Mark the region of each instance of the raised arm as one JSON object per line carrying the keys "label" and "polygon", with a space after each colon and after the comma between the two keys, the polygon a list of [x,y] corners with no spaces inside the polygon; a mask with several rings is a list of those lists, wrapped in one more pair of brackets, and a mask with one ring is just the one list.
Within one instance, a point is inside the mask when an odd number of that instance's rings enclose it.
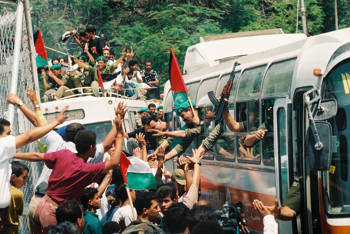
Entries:
{"label": "raised arm", "polygon": [[151,129],[152,133],[153,131],[153,136],[164,136],[178,138],[185,138],[186,136],[186,131],[184,130],[168,131],[162,131],[155,129]]}
{"label": "raised arm", "polygon": [[116,128],[117,132],[116,141],[115,151],[112,154],[109,160],[106,162],[104,171],[106,172],[110,169],[114,168],[115,167],[120,163],[120,159],[122,148],[123,139],[124,133],[122,125],[125,113],[127,112],[127,108],[124,103],[120,102],[116,110],[116,116],[114,121]]}
{"label": "raised arm", "polygon": [[60,113],[57,118],[56,120],[51,123],[38,127],[31,129],[27,131],[22,134],[15,137],[16,143],[16,148],[19,148],[34,141],[35,141],[45,135],[52,130],[57,126],[63,123],[68,117],[69,116],[64,115],[65,111],[67,110],[68,106],[66,106]]}
{"label": "raised arm", "polygon": [[112,180],[112,174],[113,170],[111,169],[110,169],[105,176],[98,188],[98,197],[100,197],[104,192],[111,182]]}
{"label": "raised arm", "polygon": [[64,84],[64,82],[60,79],[59,79],[50,69],[48,73],[49,77],[51,77],[59,86],[63,86]]}
{"label": "raised arm", "polygon": [[90,70],[90,66],[89,65],[82,62],[78,59],[77,58],[76,56],[73,56],[73,59],[76,64],[79,64],[77,65],[81,68],[87,69],[85,70]]}
{"label": "raised arm", "polygon": [[253,134],[251,134],[247,136],[246,137],[244,141],[244,144],[249,147],[253,146],[254,145],[256,141],[263,139],[267,131],[268,130],[258,130]]}
{"label": "raised arm", "polygon": [[240,123],[234,120],[234,119],[229,112],[227,108],[227,106],[226,105],[223,112],[223,116],[227,126],[230,130],[234,132],[238,132],[243,131],[244,128],[242,123]]}
{"label": "raised arm", "polygon": [[44,125],[41,122],[40,118],[38,117],[34,111],[33,111],[25,104],[23,102],[17,95],[10,93],[7,98],[7,101],[12,104],[15,105],[19,106],[18,107],[32,124],[36,127]]}
{"label": "raised arm", "polygon": [[147,162],[147,146],[145,138],[145,135],[143,133],[139,133],[137,134],[136,135],[136,139],[141,148],[142,152],[142,159]]}
{"label": "raised arm", "polygon": [[187,156],[187,157],[194,165],[193,175],[192,180],[192,185],[196,186],[197,190],[199,188],[200,178],[200,162],[203,157],[204,156],[201,156],[199,151],[197,150],[199,149],[192,149],[193,155],[192,157]]}

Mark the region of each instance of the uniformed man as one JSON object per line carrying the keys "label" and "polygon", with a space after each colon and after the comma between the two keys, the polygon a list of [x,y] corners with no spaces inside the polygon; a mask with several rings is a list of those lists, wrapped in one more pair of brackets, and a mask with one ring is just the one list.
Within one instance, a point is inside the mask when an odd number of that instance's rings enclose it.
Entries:
{"label": "uniformed man", "polygon": [[164,115],[163,110],[163,106],[161,105],[160,104],[157,108],[157,112],[158,118],[162,120],[163,121],[165,121],[164,117],[163,113]]}
{"label": "uniformed man", "polygon": [[138,111],[138,113],[135,117],[136,124],[136,128],[142,127],[142,120],[141,122],[142,117],[147,115],[148,113],[148,108],[146,107],[142,107],[144,108],[140,108]]}
{"label": "uniformed man", "polygon": [[45,91],[44,96],[43,98],[45,102],[60,99],[60,98],[68,96],[73,95],[73,92],[68,89],[73,88],[75,87],[67,87],[67,75],[62,75],[61,66],[62,65],[56,64],[51,66],[51,68],[48,72],[48,79],[45,72],[42,73],[43,84],[44,86]]}
{"label": "uniformed man", "polygon": [[[79,68],[75,69],[68,74],[69,78],[69,79],[73,84],[75,88],[86,87],[92,86],[91,85],[93,81],[93,74],[88,70],[84,68],[78,67]],[[82,55],[77,58],[78,59],[80,63],[84,63],[84,64],[88,65],[88,61],[86,56]]]}

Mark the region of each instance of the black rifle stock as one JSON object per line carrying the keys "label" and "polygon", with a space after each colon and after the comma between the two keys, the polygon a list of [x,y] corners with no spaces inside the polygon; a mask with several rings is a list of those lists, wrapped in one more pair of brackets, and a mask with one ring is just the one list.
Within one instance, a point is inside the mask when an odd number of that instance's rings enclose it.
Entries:
{"label": "black rifle stock", "polygon": [[233,81],[235,76],[235,69],[237,65],[241,65],[237,62],[234,62],[232,71],[231,71],[229,80],[227,82],[224,87],[220,100],[218,101],[213,91],[208,92],[208,96],[210,100],[213,104],[215,108],[215,124],[218,124],[222,119],[222,115],[225,105],[225,99],[228,99],[230,95],[231,90],[233,85]]}

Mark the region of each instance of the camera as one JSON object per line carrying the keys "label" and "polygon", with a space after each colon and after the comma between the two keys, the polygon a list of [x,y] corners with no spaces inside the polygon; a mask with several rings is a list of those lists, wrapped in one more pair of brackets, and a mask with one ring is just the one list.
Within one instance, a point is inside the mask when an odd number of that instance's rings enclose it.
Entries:
{"label": "camera", "polygon": [[242,203],[240,202],[234,204],[230,204],[226,201],[222,206],[221,210],[216,210],[215,213],[218,223],[226,233],[250,233],[250,232],[247,227],[247,223],[244,217],[244,208]]}

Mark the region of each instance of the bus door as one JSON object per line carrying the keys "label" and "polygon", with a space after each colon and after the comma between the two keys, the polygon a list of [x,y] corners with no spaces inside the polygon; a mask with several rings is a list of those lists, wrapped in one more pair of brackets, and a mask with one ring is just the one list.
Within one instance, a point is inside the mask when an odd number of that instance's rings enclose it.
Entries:
{"label": "bus door", "polygon": [[[288,103],[288,98],[279,98],[274,100],[273,111],[273,119],[274,151],[275,180],[276,186],[276,197],[279,202],[280,206],[282,206],[283,202],[287,195],[290,183],[290,176],[289,165],[288,148],[289,136],[288,131],[290,122],[288,118],[290,109]],[[293,221],[279,221],[279,233],[293,233]]]}

